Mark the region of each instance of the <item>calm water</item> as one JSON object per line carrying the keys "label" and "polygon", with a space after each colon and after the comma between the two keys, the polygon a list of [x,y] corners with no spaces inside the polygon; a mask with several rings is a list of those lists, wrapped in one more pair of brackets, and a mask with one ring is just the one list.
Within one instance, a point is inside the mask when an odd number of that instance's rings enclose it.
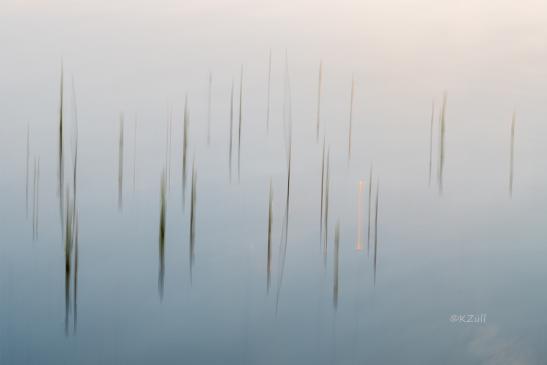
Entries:
{"label": "calm water", "polygon": [[[543,157],[547,151],[545,88],[547,84],[546,5],[538,1],[459,3],[391,0],[385,3],[234,2],[230,3],[123,2],[70,3],[60,0],[47,4],[7,1],[0,17],[0,80],[0,364],[543,364],[547,361],[546,342],[547,174]],[[61,63],[63,67],[63,147],[60,172],[59,142]],[[268,257],[269,196],[272,191],[270,253]],[[232,160],[230,169],[230,118],[232,109]],[[319,114],[318,110],[320,61],[322,70]],[[187,96],[186,141],[184,125]]]}

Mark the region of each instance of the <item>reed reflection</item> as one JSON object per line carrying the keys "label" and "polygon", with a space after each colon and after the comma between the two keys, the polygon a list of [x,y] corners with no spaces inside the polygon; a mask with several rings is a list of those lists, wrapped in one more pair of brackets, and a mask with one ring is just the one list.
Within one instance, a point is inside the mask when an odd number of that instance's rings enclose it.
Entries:
{"label": "reed reflection", "polygon": [[195,228],[196,202],[197,174],[195,166],[195,160],[192,167],[192,176],[191,197],[190,218],[189,241],[189,253],[190,275],[190,280],[192,280],[192,272],[195,256]]}
{"label": "reed reflection", "polygon": [[123,167],[124,161],[124,119],[123,114],[120,115],[119,130],[118,153],[118,207],[121,211],[123,204],[123,183],[124,165]]}
{"label": "reed reflection", "polygon": [[166,172],[164,167],[161,177],[160,186],[160,209],[159,232],[159,242],[158,246],[159,250],[159,261],[158,284],[158,292],[161,301],[163,299],[164,289],[165,263],[165,247],[166,225]]}

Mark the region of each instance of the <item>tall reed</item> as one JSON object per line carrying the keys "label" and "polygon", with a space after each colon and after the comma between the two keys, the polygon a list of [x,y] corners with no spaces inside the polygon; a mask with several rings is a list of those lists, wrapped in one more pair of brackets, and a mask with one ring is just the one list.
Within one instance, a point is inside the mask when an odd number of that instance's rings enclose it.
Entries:
{"label": "tall reed", "polygon": [[72,217],[73,235],[72,239],[74,248],[74,262],[73,295],[73,305],[74,309],[73,314],[73,332],[76,333],[78,316],[78,276],[79,254],[79,217],[77,205],[78,179],[78,162],[79,140],[79,129],[78,114],[75,83],[73,78],[72,80],[72,96],[73,118],[73,154],[72,189],[73,193],[72,204]]}
{"label": "tall reed", "polygon": [[58,135],[59,139],[58,150],[58,184],[59,206],[59,210],[62,223],[63,221],[64,213],[63,209],[64,209],[63,195],[64,191],[63,185],[64,179],[64,153],[63,144],[64,112],[64,70],[62,62],[61,65],[60,88],[59,118]]}
{"label": "tall reed", "polygon": [[74,299],[73,330],[76,334],[78,317],[78,282],[79,250],[79,215],[77,206],[78,202],[78,162],[79,140],[79,125],[76,92],[74,79],[72,79],[73,107],[73,121],[74,125],[73,136],[74,139],[73,144],[74,148],[73,153],[73,193],[74,197],[73,200],[74,240],[74,285],[73,289]]}
{"label": "tall reed", "polygon": [[273,197],[272,180],[270,179],[269,199],[268,210],[268,219],[267,242],[267,267],[266,271],[267,277],[267,291],[269,292],[270,287],[271,283],[271,274],[272,252],[272,237],[273,215]]}
{"label": "tall reed", "polygon": [[67,214],[65,225],[65,335],[68,335],[68,327],[70,304],[70,289],[71,267],[71,237],[71,227],[69,219],[69,214]]}
{"label": "tall reed", "polygon": [[241,156],[241,139],[242,131],[243,109],[243,65],[241,65],[240,77],[240,81],[239,108],[239,113],[238,136],[238,182],[240,179]]}
{"label": "tall reed", "polygon": [[429,173],[428,182],[429,186],[431,185],[432,169],[432,161],[433,141],[433,128],[434,124],[435,104],[433,100],[432,105],[431,115],[430,124],[430,128],[429,149]]}
{"label": "tall reed", "polygon": [[324,265],[326,268],[327,252],[328,235],[329,209],[329,202],[330,180],[330,146],[327,152],[327,163],[325,183],[325,203],[324,220],[323,225],[324,229],[323,244],[323,249]]}
{"label": "tall reed", "polygon": [[283,114],[283,125],[287,156],[288,156],[289,149],[291,144],[292,124],[292,105],[291,86],[289,66],[288,56],[288,52],[285,50],[285,64],[284,87]]}
{"label": "tall reed", "polygon": [[195,253],[195,227],[196,193],[196,189],[197,175],[195,165],[195,159],[192,168],[192,177],[191,198],[191,202],[190,223],[189,244],[190,270],[190,280],[192,280],[192,269],[194,261]]}
{"label": "tall reed", "polygon": [[440,118],[440,131],[439,154],[439,164],[438,179],[438,183],[439,193],[442,194],[443,190],[443,180],[445,160],[445,145],[446,123],[446,105],[447,97],[446,92],[443,97],[443,101],[442,106]]}
{"label": "tall reed", "polygon": [[234,82],[232,78],[230,97],[230,112],[229,135],[229,180],[231,183],[232,177],[232,173],[233,167],[232,169],[233,153],[233,132],[234,110]]}
{"label": "tall reed", "polygon": [[209,72],[208,85],[208,101],[207,122],[207,144],[210,145],[211,137],[211,123],[212,103],[212,74],[213,73]]}
{"label": "tall reed", "polygon": [[320,248],[322,244],[323,225],[324,203],[324,198],[325,192],[324,188],[325,172],[325,135],[323,139],[322,157],[321,178],[321,182],[320,203]]}
{"label": "tall reed", "polygon": [[30,148],[30,127],[27,123],[26,149],[26,201],[26,205],[25,203],[26,209],[26,217],[28,221],[29,211],[29,180]]}
{"label": "tall reed", "polygon": [[373,168],[371,165],[369,173],[368,188],[368,212],[367,219],[368,217],[367,234],[367,256],[370,252],[370,248],[371,228],[371,217],[372,195],[372,184],[373,172]]}
{"label": "tall reed", "polygon": [[120,116],[119,128],[118,159],[118,207],[121,211],[123,204],[123,176],[124,170],[123,172],[124,152],[124,118],[122,113]]}
{"label": "tall reed", "polygon": [[376,282],[377,262],[378,240],[378,218],[379,196],[379,182],[378,180],[376,187],[375,209],[374,230],[374,249],[373,270],[373,274],[374,286]]}
{"label": "tall reed", "polygon": [[74,274],[73,289],[74,301],[73,324],[73,331],[75,334],[77,330],[78,314],[78,279],[79,273],[78,275],[79,257],[79,231],[78,214],[79,213],[75,212],[74,240]]}
{"label": "tall reed", "polygon": [[159,233],[159,262],[158,285],[158,289],[160,300],[163,300],[164,288],[165,262],[165,252],[166,220],[166,172],[165,167],[161,176],[160,187],[160,210]]}
{"label": "tall reed", "polygon": [[291,177],[292,155],[292,125],[289,124],[288,137],[288,147],[287,170],[286,196],[285,203],[285,208],[284,219],[282,229],[280,251],[280,269],[279,280],[277,289],[276,302],[276,313],[277,311],[280,294],[284,273],[286,258],[288,242],[288,233],[289,225],[290,207]]}
{"label": "tall reed", "polygon": [[74,205],[68,187],[66,189],[66,204],[65,233],[64,235],[65,239],[64,249],[65,257],[65,335],[68,336],[69,332],[69,316],[71,304],[71,295],[70,288],[72,273],[72,255],[74,244]]}
{"label": "tall reed", "polygon": [[339,257],[340,235],[340,225],[339,220],[336,225],[335,231],[334,244],[334,269],[333,292],[333,305],[336,311],[338,305],[339,285]]}
{"label": "tall reed", "polygon": [[33,190],[33,240],[38,240],[38,232],[39,210],[39,196],[40,174],[40,158],[34,160],[34,167]]}
{"label": "tall reed", "polygon": [[318,141],[319,137],[320,126],[321,104],[322,89],[323,77],[323,65],[321,60],[319,65],[318,80],[317,101],[316,123],[316,138]]}
{"label": "tall reed", "polygon": [[134,130],[133,151],[133,192],[137,191],[136,190],[136,171],[137,151],[137,136],[138,122],[137,117],[135,117],[134,126]]}
{"label": "tall reed", "polygon": [[[75,87],[72,79],[73,136],[72,137],[72,174],[66,175],[72,180],[65,186],[65,178],[64,174],[65,168],[65,156],[64,139],[61,143],[63,152],[61,153],[59,158],[60,168],[63,172],[59,177],[59,187],[63,187],[63,191],[59,194],[59,200],[62,205],[61,210],[61,218],[62,234],[64,246],[65,288],[65,335],[69,336],[69,315],[71,308],[71,303],[73,303],[73,332],[76,332],[77,325],[78,259],[78,239],[79,233],[77,207],[76,203],[77,191],[78,161],[78,117]],[[35,177],[34,228],[37,237],[38,231],[40,164],[39,158],[35,163]],[[66,132],[64,115],[60,124],[63,125],[63,131],[59,133],[62,138]],[[74,280],[73,285],[71,288],[71,280]],[[61,114],[63,114],[63,108],[61,108]]]}
{"label": "tall reed", "polygon": [[76,206],[77,204],[77,183],[78,161],[78,157],[79,135],[79,128],[78,115],[76,95],[76,91],[75,86],[74,79],[72,79],[72,95],[73,117],[73,159],[72,184],[74,199],[73,205]]}

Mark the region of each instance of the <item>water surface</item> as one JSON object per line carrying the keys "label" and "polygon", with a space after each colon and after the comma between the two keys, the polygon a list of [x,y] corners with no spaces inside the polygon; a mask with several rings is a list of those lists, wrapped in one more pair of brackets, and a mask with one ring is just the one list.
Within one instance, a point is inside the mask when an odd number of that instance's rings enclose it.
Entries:
{"label": "water surface", "polygon": [[[546,6],[540,1],[463,3],[390,1],[386,3],[236,2],[117,2],[71,3],[59,0],[45,4],[8,1],[0,18],[0,39],[5,46],[0,65],[0,291],[0,362],[8,364],[173,364],[544,364],[545,306],[547,190],[543,159],[547,144],[545,96]],[[451,315],[486,315],[484,323],[451,322]],[[61,71],[63,75],[63,149],[60,155]]]}

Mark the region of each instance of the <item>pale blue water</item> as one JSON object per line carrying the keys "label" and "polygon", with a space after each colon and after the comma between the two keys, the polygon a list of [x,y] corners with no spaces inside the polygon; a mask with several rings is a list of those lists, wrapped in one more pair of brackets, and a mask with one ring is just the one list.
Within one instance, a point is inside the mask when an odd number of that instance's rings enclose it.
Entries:
{"label": "pale blue water", "polygon": [[[440,27],[447,37],[438,36],[433,18],[411,12],[407,20],[390,30],[379,20],[389,18],[382,7],[349,3],[333,12],[344,25],[317,25],[330,12],[321,5],[315,17],[304,11],[306,3],[281,12],[263,4],[237,4],[229,8],[193,5],[185,11],[176,5],[127,4],[66,7],[61,1],[44,8],[10,2],[0,20],[5,48],[0,65],[0,355],[0,364],[530,364],[545,364],[545,306],[547,190],[543,159],[547,138],[544,98],[546,48],[540,41],[546,30],[542,17],[525,11],[511,15],[512,4],[499,5],[499,18],[481,27],[481,14],[491,6],[480,2],[471,27],[461,34],[457,25],[463,11],[447,3],[432,11],[450,22]],[[65,73],[65,187],[71,189],[74,113],[72,83],[74,79],[78,120],[78,287],[74,297],[74,265],[71,269],[68,314],[65,320],[65,252],[58,191],[58,117],[61,56]],[[285,52],[289,63],[293,130],[288,237],[284,266],[282,250],[287,171],[283,116]],[[228,149],[230,85],[235,84],[234,134],[237,130],[240,65],[244,64],[244,81],[240,180],[235,158],[230,182]],[[173,124],[167,189],[164,294],[159,294],[160,177],[166,164],[166,128],[171,109]],[[321,155],[323,135],[331,151],[327,261],[320,240]],[[182,123],[185,94],[189,95],[190,125],[187,190],[184,210],[182,194]],[[367,245],[369,168],[374,167],[372,213],[376,188],[379,184],[376,260],[374,271],[374,218],[371,240]],[[447,95],[443,193],[438,192],[439,113],[444,91]],[[267,234],[269,181],[273,186],[273,227],[271,288],[267,289]],[[191,165],[196,164],[195,262],[190,266],[190,219]],[[123,208],[118,210],[118,140],[120,112],[124,114]],[[37,240],[32,237],[34,159],[40,162]],[[324,66],[320,138],[316,139],[317,79],[320,58]],[[334,307],[334,231],[340,222],[338,305]],[[509,194],[510,129],[513,110],[516,114],[513,193]],[[348,162],[348,125],[352,74],[356,79],[351,157]],[[267,70],[270,46],[272,50],[271,127],[266,131]],[[211,145],[207,144],[207,81],[212,72]],[[30,129],[29,210],[26,206],[26,127]],[[452,314],[486,315],[485,323],[450,322]],[[431,179],[429,183],[429,132],[432,100],[435,105]],[[233,20],[211,26],[224,10]],[[366,25],[350,13],[363,11],[368,8]],[[407,25],[419,25],[417,30],[405,31]],[[359,232],[363,249],[356,250]]]}

